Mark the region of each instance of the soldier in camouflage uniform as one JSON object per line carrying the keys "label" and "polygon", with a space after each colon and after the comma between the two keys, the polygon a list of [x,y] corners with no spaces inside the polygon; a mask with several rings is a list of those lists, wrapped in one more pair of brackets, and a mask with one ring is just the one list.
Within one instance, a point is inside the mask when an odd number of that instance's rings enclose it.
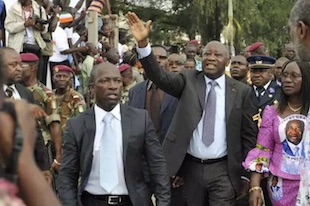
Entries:
{"label": "soldier in camouflage uniform", "polygon": [[61,119],[61,130],[63,135],[66,126],[67,120],[85,111],[86,107],[86,104],[82,95],[76,91],[71,88],[70,87],[70,80],[72,79],[73,75],[73,71],[70,67],[63,65],[58,65],[53,68],[53,81],[55,85],[56,90],[55,88],[54,92],[56,96],[57,105],[59,106],[59,111]]}
{"label": "soldier in camouflage uniform", "polygon": [[55,159],[52,164],[52,168],[57,171],[59,170],[61,162],[61,143],[62,143],[60,131],[60,118],[56,101],[56,98],[52,91],[45,86],[45,85],[38,81],[37,76],[38,63],[39,59],[35,54],[29,53],[20,54],[22,61],[23,74],[21,83],[29,89],[32,93],[36,104],[40,106],[46,113],[47,117],[39,120],[40,127],[46,145],[50,139],[54,144],[56,154],[55,155]]}

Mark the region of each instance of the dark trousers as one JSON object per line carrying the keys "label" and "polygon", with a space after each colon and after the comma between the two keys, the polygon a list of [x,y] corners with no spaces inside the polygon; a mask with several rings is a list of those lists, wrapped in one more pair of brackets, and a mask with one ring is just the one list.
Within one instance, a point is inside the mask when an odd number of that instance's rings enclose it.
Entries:
{"label": "dark trousers", "polygon": [[[169,205],[174,206],[187,206],[186,200],[183,192],[183,186],[176,188],[171,187],[171,204]],[[173,182],[173,180],[170,181]]]}
{"label": "dark trousers", "polygon": [[209,164],[203,164],[199,162],[196,162],[188,158],[185,158],[182,168],[181,172],[184,178],[184,184],[183,188],[185,193],[188,206],[235,206],[236,202],[235,198],[235,191],[230,180],[228,172],[228,164],[226,159],[222,161]]}
{"label": "dark trousers", "polygon": [[[105,202],[86,192],[83,192],[81,197],[81,201],[83,206],[111,206]],[[132,204],[120,204],[118,205],[114,205],[117,206],[132,206]]]}
{"label": "dark trousers", "polygon": [[[62,62],[49,62],[50,66],[50,70],[51,78],[53,78],[53,68],[58,65],[65,65],[70,67],[71,66],[68,60],[66,60]],[[52,86],[53,90],[55,88],[54,83],[52,80]]]}
{"label": "dark trousers", "polygon": [[49,56],[44,56],[43,54],[42,59],[43,59],[42,64],[42,68],[41,72],[38,72],[38,77],[39,81],[45,85],[46,85],[47,79],[47,74],[48,64]]}

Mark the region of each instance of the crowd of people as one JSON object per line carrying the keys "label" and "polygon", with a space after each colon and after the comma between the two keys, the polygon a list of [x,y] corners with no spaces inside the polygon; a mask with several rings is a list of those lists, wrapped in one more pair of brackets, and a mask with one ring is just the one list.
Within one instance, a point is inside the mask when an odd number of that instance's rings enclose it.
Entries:
{"label": "crowd of people", "polygon": [[[198,40],[187,41],[182,53],[170,50],[164,45],[152,44],[149,40],[152,21],[143,23],[135,13],[129,11],[126,17],[130,32],[119,31],[119,43],[115,45],[115,36],[112,25],[116,18],[111,13],[109,0],[86,1],[87,11],[78,12],[85,2],[80,0],[74,8],[68,6],[70,1],[18,0],[9,8],[0,0],[0,86],[4,88],[0,94],[0,205],[103,206],[115,205],[124,206],[199,206],[238,205],[269,206],[310,205],[310,127],[309,123],[310,91],[310,39],[309,18],[310,1],[298,0],[292,9],[288,21],[291,41],[284,45],[283,56],[275,58],[270,56],[264,42],[256,42],[250,45],[240,54],[231,57],[226,45],[216,40],[208,42],[204,47]],[[87,12],[94,11],[101,13],[103,7],[107,10],[108,18],[99,17],[98,32],[98,42],[88,42],[88,25]],[[127,44],[132,36],[136,44],[133,48]]]}

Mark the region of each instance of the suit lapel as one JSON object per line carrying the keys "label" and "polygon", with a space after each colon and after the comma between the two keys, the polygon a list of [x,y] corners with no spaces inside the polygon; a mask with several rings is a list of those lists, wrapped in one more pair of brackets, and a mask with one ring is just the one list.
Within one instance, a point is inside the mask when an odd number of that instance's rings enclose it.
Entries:
{"label": "suit lapel", "polygon": [[251,98],[252,102],[256,108],[257,107],[259,106],[258,96],[257,98],[256,93],[253,86],[252,87],[252,91]]}
{"label": "suit lapel", "polygon": [[144,108],[142,109],[146,108],[146,97],[147,89],[148,81],[145,81],[140,84],[142,84],[140,88],[139,89],[138,94],[139,92],[139,99],[138,101],[140,102],[141,106],[140,108]]}
{"label": "suit lapel", "polygon": [[88,153],[84,156],[86,156],[86,160],[91,160],[91,161],[88,162],[88,164],[87,168],[90,172],[92,160],[93,149],[95,136],[96,127],[95,116],[94,107],[92,107],[85,112],[85,120],[86,132],[87,138],[85,138],[82,140],[86,143],[83,143],[83,145],[87,145],[87,151],[85,148],[86,153]]}
{"label": "suit lapel", "polygon": [[225,100],[225,107],[226,123],[227,123],[230,117],[230,114],[233,107],[234,103],[235,96],[237,91],[236,92],[235,84],[229,77],[225,76],[226,80]]}
{"label": "suit lapel", "polygon": [[131,127],[131,119],[128,110],[128,106],[124,105],[121,104],[121,120],[122,130],[123,148],[123,161],[125,166],[126,161],[127,153],[128,142],[130,129]]}
{"label": "suit lapel", "polygon": [[28,101],[28,96],[26,92],[25,93],[25,89],[27,89],[28,88],[23,88],[23,86],[19,84],[15,84],[15,86],[19,94],[22,99],[27,99]]}
{"label": "suit lapel", "polygon": [[169,105],[173,98],[173,97],[166,93],[164,93],[164,95],[160,110],[160,115],[162,115],[162,114]]}
{"label": "suit lapel", "polygon": [[197,77],[197,81],[195,82],[197,94],[199,99],[200,105],[202,109],[203,111],[204,109],[205,100],[206,92],[206,85],[204,77],[204,73],[202,72],[200,72]]}

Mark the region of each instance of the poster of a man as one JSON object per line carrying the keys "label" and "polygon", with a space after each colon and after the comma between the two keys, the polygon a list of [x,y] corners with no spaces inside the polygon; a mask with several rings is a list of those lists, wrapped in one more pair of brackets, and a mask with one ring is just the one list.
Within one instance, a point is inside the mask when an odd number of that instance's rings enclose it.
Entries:
{"label": "poster of a man", "polygon": [[300,156],[302,148],[302,139],[304,131],[304,122],[300,120],[295,119],[287,122],[285,130],[286,138],[282,143],[283,149],[284,152],[290,156],[294,156],[296,157]]}
{"label": "poster of a man", "polygon": [[277,176],[271,176],[269,180],[270,190],[270,191],[272,195],[272,199],[276,200],[276,201],[282,198],[283,196],[282,183],[282,179]]}

